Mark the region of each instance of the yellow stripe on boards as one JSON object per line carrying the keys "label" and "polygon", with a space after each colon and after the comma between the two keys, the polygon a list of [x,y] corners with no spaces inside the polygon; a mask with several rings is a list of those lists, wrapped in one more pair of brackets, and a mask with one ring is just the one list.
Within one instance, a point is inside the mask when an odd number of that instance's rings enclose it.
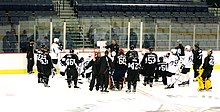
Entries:
{"label": "yellow stripe on boards", "polygon": [[[3,74],[28,74],[26,69],[19,69],[15,70],[17,69],[13,69],[11,70],[0,70],[0,75]],[[220,65],[215,65],[214,68],[214,70],[220,70]],[[37,73],[37,69],[34,69],[35,75]],[[59,73],[59,69],[58,68],[57,73]],[[191,70],[193,70],[192,67]]]}

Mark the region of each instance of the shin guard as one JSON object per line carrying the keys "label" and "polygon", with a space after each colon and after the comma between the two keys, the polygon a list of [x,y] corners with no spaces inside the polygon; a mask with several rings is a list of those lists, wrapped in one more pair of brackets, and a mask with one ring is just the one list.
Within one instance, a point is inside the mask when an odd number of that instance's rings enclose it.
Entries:
{"label": "shin guard", "polygon": [[211,83],[211,82],[210,78],[209,78],[205,80],[205,89],[208,90],[212,88]]}

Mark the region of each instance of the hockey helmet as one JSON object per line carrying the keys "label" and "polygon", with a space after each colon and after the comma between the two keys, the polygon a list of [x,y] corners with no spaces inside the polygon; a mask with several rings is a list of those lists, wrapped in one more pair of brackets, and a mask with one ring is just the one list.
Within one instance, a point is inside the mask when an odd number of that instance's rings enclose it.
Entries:
{"label": "hockey helmet", "polygon": [[171,53],[175,55],[176,53],[177,55],[177,49],[171,49]]}
{"label": "hockey helmet", "polygon": [[186,45],[185,48],[185,50],[190,51],[191,50],[191,46],[190,45]]}
{"label": "hockey helmet", "polygon": [[54,38],[54,42],[57,43],[59,42],[59,38]]}
{"label": "hockey helmet", "polygon": [[41,48],[45,48],[47,46],[43,44],[42,43]]}
{"label": "hockey helmet", "polygon": [[124,54],[124,51],[121,47],[119,50],[119,54]]}
{"label": "hockey helmet", "polygon": [[159,57],[160,62],[163,62],[163,57]]}
{"label": "hockey helmet", "polygon": [[131,45],[130,48],[130,50],[134,50],[134,45]]}
{"label": "hockey helmet", "polygon": [[49,53],[49,47],[48,49],[47,47],[43,49],[43,53]]}
{"label": "hockey helmet", "polygon": [[149,50],[149,52],[153,52],[154,48],[153,50],[153,47],[150,47]]}
{"label": "hockey helmet", "polygon": [[70,49],[69,53],[70,51],[70,53],[74,53],[74,49]]}
{"label": "hockey helmet", "polygon": [[112,57],[116,56],[116,52],[114,51],[112,51],[111,54]]}

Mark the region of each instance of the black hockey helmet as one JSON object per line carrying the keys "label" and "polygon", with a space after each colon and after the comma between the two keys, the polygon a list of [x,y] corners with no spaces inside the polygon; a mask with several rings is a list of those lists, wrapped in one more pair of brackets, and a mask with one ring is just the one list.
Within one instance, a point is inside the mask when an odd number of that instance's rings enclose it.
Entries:
{"label": "black hockey helmet", "polygon": [[43,44],[42,43],[41,48],[45,48],[47,46]]}
{"label": "black hockey helmet", "polygon": [[160,62],[162,62],[163,61],[163,57],[159,57]]}
{"label": "black hockey helmet", "polygon": [[70,53],[74,53],[74,49],[70,49],[69,53],[70,51]]}
{"label": "black hockey helmet", "polygon": [[43,50],[43,53],[49,53],[49,48],[45,47]]}
{"label": "black hockey helmet", "polygon": [[134,50],[134,45],[131,45],[130,48],[130,50]]}
{"label": "black hockey helmet", "polygon": [[155,49],[153,47],[149,47],[149,51],[151,52]]}

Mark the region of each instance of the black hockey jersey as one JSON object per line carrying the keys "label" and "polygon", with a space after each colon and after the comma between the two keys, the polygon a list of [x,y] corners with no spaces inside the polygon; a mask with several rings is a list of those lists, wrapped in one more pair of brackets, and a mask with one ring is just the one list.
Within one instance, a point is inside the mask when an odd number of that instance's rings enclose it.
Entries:
{"label": "black hockey jersey", "polygon": [[185,56],[184,50],[184,46],[181,44],[180,44],[176,47],[175,48],[177,51],[177,55],[180,56]]}
{"label": "black hockey jersey", "polygon": [[208,69],[212,70],[214,65],[214,57],[212,56],[207,56],[206,58],[205,56],[204,62],[202,68],[204,69]]}
{"label": "black hockey jersey", "polygon": [[126,61],[126,56],[124,55],[116,55],[116,56],[113,63],[114,63],[115,69],[123,70],[127,69],[127,68],[126,64],[127,66]]}
{"label": "black hockey jersey", "polygon": [[126,60],[137,58],[138,58],[138,52],[134,50],[129,50],[126,54]]}
{"label": "black hockey jersey", "polygon": [[148,68],[146,69],[155,69],[157,65],[158,59],[157,60],[157,55],[154,53],[145,53],[145,54],[141,62],[141,65],[144,69]]}
{"label": "black hockey jersey", "polygon": [[117,55],[119,50],[119,45],[117,44],[113,45],[115,44],[110,44],[112,45],[109,45],[104,48],[108,49],[109,47],[111,52],[115,51]]}
{"label": "black hockey jersey", "polygon": [[98,74],[100,70],[100,59],[98,56],[95,60],[93,59],[89,62],[87,66],[85,66],[85,69],[87,69],[92,66],[92,73],[94,74]]}
{"label": "black hockey jersey", "polygon": [[42,56],[42,57],[40,61],[41,63],[42,68],[43,66],[43,70],[48,70],[48,71],[52,69],[53,67],[54,69],[51,58],[49,54],[45,54],[43,55]]}
{"label": "black hockey jersey", "polygon": [[164,62],[158,62],[157,65],[157,71],[167,71],[168,65],[168,63]]}
{"label": "black hockey jersey", "polygon": [[199,50],[192,50],[193,54],[193,63],[199,65],[203,64],[202,63],[202,49],[197,49]]}
{"label": "black hockey jersey", "polygon": [[133,58],[135,59],[129,60],[127,61],[128,71],[138,71],[140,68],[139,59],[137,58]]}
{"label": "black hockey jersey", "polygon": [[68,67],[66,68],[70,68],[75,67],[75,69],[80,62],[81,64],[81,62],[76,54],[66,54],[61,60],[61,64],[63,64],[63,65]]}
{"label": "black hockey jersey", "polygon": [[37,62],[40,62],[44,55],[42,51],[38,50],[36,51],[37,55]]}

